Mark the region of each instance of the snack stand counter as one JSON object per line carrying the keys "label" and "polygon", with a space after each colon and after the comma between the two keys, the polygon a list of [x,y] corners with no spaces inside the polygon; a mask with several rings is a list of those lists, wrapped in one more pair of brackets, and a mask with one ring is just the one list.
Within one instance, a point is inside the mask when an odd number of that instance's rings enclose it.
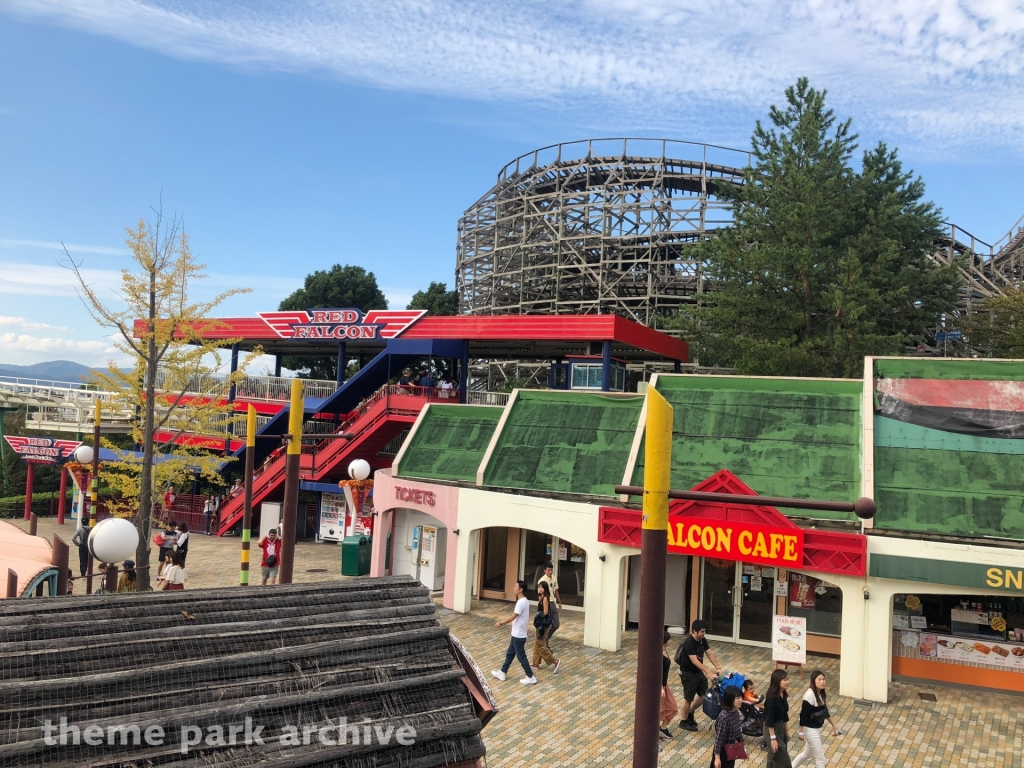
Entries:
{"label": "snack stand counter", "polygon": [[966,596],[896,594],[894,600],[893,614],[892,671],[894,676],[899,676],[1013,690],[1024,692],[1024,600],[1013,598]]}

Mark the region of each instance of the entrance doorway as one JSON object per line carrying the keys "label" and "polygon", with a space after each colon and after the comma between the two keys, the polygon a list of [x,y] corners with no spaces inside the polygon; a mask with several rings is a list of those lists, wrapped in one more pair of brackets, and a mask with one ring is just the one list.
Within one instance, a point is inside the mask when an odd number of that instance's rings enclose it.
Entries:
{"label": "entrance doorway", "polygon": [[775,569],[729,561],[705,559],[702,564],[701,617],[708,625],[707,634],[721,640],[760,646],[769,646],[771,641],[772,623],[775,610]]}

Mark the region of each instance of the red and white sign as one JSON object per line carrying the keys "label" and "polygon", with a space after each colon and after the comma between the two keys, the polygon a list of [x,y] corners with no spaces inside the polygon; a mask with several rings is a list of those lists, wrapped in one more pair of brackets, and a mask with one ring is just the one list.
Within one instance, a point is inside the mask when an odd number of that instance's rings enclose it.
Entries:
{"label": "red and white sign", "polygon": [[807,610],[814,610],[816,603],[816,594],[815,587],[817,583],[817,579],[801,574],[793,573],[791,577],[789,589],[789,598],[791,606]]}
{"label": "red and white sign", "polygon": [[41,463],[55,463],[59,460],[69,458],[82,443],[77,441],[38,437],[12,436],[4,436],[14,450],[23,460]]}
{"label": "red and white sign", "polygon": [[668,552],[673,553],[712,558],[734,560],[750,563],[790,568],[802,564],[804,552],[804,533],[802,529],[794,527],[785,528],[688,516],[670,517],[668,529]]}
{"label": "red and white sign", "polygon": [[351,340],[362,339],[366,340],[395,338],[426,314],[426,310],[372,310],[363,315],[359,309],[345,308],[341,309],[314,309],[303,311],[262,312],[258,314],[280,338],[319,340],[326,339]]}

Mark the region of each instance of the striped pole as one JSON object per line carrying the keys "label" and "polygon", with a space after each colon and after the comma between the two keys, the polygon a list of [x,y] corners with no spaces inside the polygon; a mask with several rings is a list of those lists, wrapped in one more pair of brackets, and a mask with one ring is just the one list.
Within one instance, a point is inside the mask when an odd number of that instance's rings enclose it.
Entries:
{"label": "striped pole", "polygon": [[[93,450],[92,473],[90,489],[90,504],[84,514],[83,526],[86,530],[85,538],[88,543],[98,512],[98,494],[99,480],[100,448],[101,402],[97,396],[95,401]],[[93,559],[90,548],[87,564],[87,577],[86,594],[92,594],[92,581]]]}
{"label": "striped pole", "polygon": [[242,542],[240,586],[245,586],[249,584],[251,527],[252,519],[252,504],[257,414],[255,407],[249,403],[247,415],[246,452],[244,483],[244,505],[243,522],[241,538]]}
{"label": "striped pole", "polygon": [[281,528],[281,551],[278,584],[291,584],[293,575],[299,490],[300,482],[299,477],[304,413],[303,382],[295,377],[292,384],[289,419],[289,441],[287,446],[284,500]]}
{"label": "striped pole", "polygon": [[641,579],[636,698],[635,703],[633,768],[658,768],[658,751],[663,647],[668,518],[668,495],[670,488],[673,408],[657,390],[648,387],[646,398],[645,449],[641,553]]}

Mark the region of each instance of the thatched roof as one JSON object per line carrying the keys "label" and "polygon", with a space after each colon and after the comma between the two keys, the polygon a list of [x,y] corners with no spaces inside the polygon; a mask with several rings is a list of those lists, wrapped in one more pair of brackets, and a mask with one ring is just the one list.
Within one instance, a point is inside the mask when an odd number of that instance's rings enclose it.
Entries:
{"label": "thatched roof", "polygon": [[[0,766],[232,766],[369,768],[471,765],[485,753],[479,730],[493,711],[493,702],[471,660],[460,658],[469,675],[457,664],[447,628],[440,623],[426,589],[406,576],[298,585],[72,597],[49,600],[13,600],[0,602]],[[60,744],[58,727],[62,718],[82,731],[81,744]],[[360,744],[353,744],[351,729],[344,744],[337,744],[339,718],[360,726]],[[89,725],[102,727],[102,745],[87,746],[84,736]],[[396,740],[401,726],[416,729],[414,743],[405,747]],[[146,743],[146,729],[154,727],[164,730],[163,745]],[[309,734],[309,744],[290,744],[288,726]],[[260,725],[263,743],[244,744],[247,717],[251,734]],[[186,741],[201,732],[205,742],[182,752],[182,733]],[[55,727],[51,745],[45,744],[43,725],[48,719]],[[109,730],[125,726],[128,745],[121,745],[121,734]],[[237,726],[235,746],[228,744],[231,726]],[[223,746],[214,727],[223,727]],[[373,743],[364,743],[367,726]],[[137,745],[134,726],[143,736]]]}

